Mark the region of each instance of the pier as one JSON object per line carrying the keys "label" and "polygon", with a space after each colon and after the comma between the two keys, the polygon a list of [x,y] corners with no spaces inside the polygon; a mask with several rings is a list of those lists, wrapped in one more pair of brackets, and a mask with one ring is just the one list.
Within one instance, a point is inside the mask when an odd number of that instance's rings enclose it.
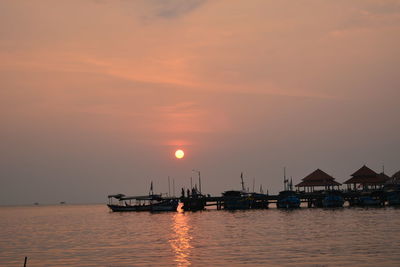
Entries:
{"label": "pier", "polygon": [[[317,169],[302,179],[302,181],[294,186],[291,178],[290,180],[286,178],[286,169],[284,168],[283,182],[284,182],[283,190],[276,195],[264,194],[262,187],[261,185],[259,193],[254,192],[254,179],[253,182],[253,192],[251,192],[245,187],[242,172],[240,176],[241,180],[241,190],[229,190],[222,193],[221,196],[214,196],[203,194],[201,190],[201,180],[200,171],[192,170],[198,174],[199,184],[199,188],[196,184],[190,188],[182,188],[180,197],[171,196],[170,192],[165,196],[153,194],[152,182],[149,196],[133,197],[127,197],[123,194],[109,195],[109,202],[108,206],[114,211],[169,210],[176,210],[179,200],[183,205],[182,207],[184,211],[195,211],[204,210],[208,208],[219,210],[268,209],[271,205],[278,208],[290,209],[303,207],[314,208],[330,208],[343,207],[345,203],[349,206],[373,206],[377,207],[382,206],[400,206],[400,171],[394,174],[391,178],[384,173],[377,173],[364,165],[352,174],[350,179],[343,183],[347,185],[347,189],[341,189],[342,184],[336,181],[334,177],[319,169]],[[113,198],[117,199],[119,204],[115,205],[111,202]],[[145,200],[148,200],[147,206],[140,202]],[[134,199],[136,202],[132,205],[131,200]]]}
{"label": "pier", "polygon": [[[349,206],[362,206],[360,203],[360,198],[369,197],[374,200],[376,200],[374,206],[383,206],[387,205],[387,192],[383,190],[373,191],[357,191],[337,190],[335,191],[325,191],[303,192],[294,192],[301,202],[302,203],[307,203],[307,207],[310,208],[319,207],[315,204],[322,201],[328,192],[334,192],[341,195],[346,203],[347,202]],[[186,211],[194,211],[207,209],[207,207],[214,207],[218,210],[224,209],[226,202],[233,199],[230,197],[222,196],[200,195],[194,195],[196,196],[183,197],[179,198],[180,202],[183,203],[183,209]],[[235,201],[240,202],[245,202],[247,201],[251,204],[242,209],[267,209],[271,204],[275,207],[280,195],[273,195],[254,193],[250,193],[244,196],[234,198]]]}

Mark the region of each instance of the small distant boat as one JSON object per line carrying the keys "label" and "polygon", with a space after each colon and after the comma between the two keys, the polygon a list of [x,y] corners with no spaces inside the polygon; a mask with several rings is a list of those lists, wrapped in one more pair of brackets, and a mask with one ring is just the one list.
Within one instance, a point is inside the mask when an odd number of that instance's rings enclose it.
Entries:
{"label": "small distant boat", "polygon": [[63,205],[67,203],[65,201],[61,201],[60,204],[61,205]]}
{"label": "small distant boat", "polygon": [[39,203],[37,202],[35,202],[34,205],[39,205]]}

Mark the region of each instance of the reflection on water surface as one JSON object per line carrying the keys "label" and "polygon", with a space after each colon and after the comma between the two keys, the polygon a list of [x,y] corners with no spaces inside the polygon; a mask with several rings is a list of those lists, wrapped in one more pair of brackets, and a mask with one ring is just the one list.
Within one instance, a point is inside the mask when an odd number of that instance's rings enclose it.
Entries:
{"label": "reflection on water surface", "polygon": [[192,247],[190,243],[192,238],[190,235],[190,227],[188,223],[188,218],[187,214],[184,214],[181,210],[173,216],[172,233],[172,238],[170,242],[172,248],[175,253],[175,262],[180,266],[186,266],[190,265],[190,259],[189,259]]}

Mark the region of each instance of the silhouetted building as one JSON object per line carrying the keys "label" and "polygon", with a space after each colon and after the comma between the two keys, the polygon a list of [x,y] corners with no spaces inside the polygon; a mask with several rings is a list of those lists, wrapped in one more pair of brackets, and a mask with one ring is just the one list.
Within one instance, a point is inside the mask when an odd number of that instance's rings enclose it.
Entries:
{"label": "silhouetted building", "polygon": [[316,187],[322,187],[326,190],[330,190],[335,189],[336,186],[338,190],[341,184],[335,181],[335,178],[334,178],[320,169],[318,169],[313,172],[301,180],[303,181],[296,185],[297,188],[304,188],[304,191],[310,192],[314,191],[315,186]]}
{"label": "silhouetted building", "polygon": [[[361,168],[351,175],[353,177],[343,183],[348,185],[348,189],[352,189],[354,190],[361,189],[365,190],[370,188],[374,188],[375,189],[383,187],[385,183],[389,178],[386,174],[383,173],[379,174],[374,171],[366,166],[367,165],[365,165],[361,167]],[[353,188],[351,188],[351,185],[353,185]]]}

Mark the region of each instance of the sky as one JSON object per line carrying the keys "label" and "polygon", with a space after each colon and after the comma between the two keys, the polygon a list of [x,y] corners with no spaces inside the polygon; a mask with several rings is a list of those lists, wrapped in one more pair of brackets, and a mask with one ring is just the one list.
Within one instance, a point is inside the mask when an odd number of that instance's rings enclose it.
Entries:
{"label": "sky", "polygon": [[[168,193],[168,175],[175,184],[175,194],[180,194],[180,188],[190,186],[190,177],[197,182],[197,169],[201,173],[203,193],[218,195],[225,190],[240,189],[240,173],[243,172],[246,186],[258,190],[260,185],[271,194],[279,192],[283,187],[283,167],[295,184],[318,167],[342,182],[364,164],[377,171],[391,175],[400,169],[400,52],[400,0],[251,0],[137,0],[133,1],[79,0],[48,0],[28,1],[2,0],[0,7],[0,205],[43,203],[104,203],[108,194],[123,193],[130,195],[147,194],[152,180],[156,192]],[[177,149],[185,150],[185,158],[178,160],[173,156]]]}

